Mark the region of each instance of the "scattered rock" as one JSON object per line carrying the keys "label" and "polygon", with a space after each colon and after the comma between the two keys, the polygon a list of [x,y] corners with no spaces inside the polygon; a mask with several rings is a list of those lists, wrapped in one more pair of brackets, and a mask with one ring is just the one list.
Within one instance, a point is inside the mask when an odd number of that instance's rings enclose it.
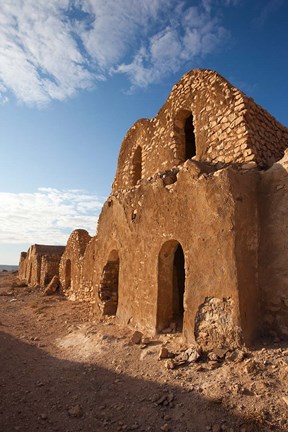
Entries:
{"label": "scattered rock", "polygon": [[213,352],[209,352],[207,357],[209,357],[207,358],[211,361],[216,361],[218,360],[218,356],[212,351]]}
{"label": "scattered rock", "polygon": [[191,347],[185,351],[185,353],[187,356],[187,360],[190,364],[191,363],[197,362],[201,355],[201,350],[199,349],[193,348]]}
{"label": "scattered rock", "polygon": [[143,333],[139,331],[135,331],[132,336],[131,338],[131,342],[134,344],[138,344],[137,345],[141,344],[142,339],[143,335]]}
{"label": "scattered rock", "polygon": [[72,417],[79,418],[83,416],[83,412],[82,407],[78,404],[73,406],[72,405],[69,409],[68,407],[68,413],[70,417]]}
{"label": "scattered rock", "polygon": [[176,366],[175,365],[173,360],[171,359],[167,360],[165,363],[165,367],[169,370],[175,369]]}
{"label": "scattered rock", "polygon": [[288,397],[287,396],[283,396],[282,398],[284,402],[288,405]]}
{"label": "scattered rock", "polygon": [[161,347],[158,358],[159,358],[159,360],[165,359],[169,358],[169,350],[165,347]]}
{"label": "scattered rock", "polygon": [[245,353],[241,350],[237,349],[231,352],[226,354],[226,359],[232,362],[239,363],[243,361],[245,357]]}
{"label": "scattered rock", "polygon": [[44,292],[43,295],[51,295],[55,294],[57,290],[59,287],[59,277],[56,275],[55,275],[50,282]]}

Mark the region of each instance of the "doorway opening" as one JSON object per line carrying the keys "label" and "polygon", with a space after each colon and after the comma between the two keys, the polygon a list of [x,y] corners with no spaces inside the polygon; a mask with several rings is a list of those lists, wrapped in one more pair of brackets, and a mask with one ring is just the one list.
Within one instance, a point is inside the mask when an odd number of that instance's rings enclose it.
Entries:
{"label": "doorway opening", "polygon": [[107,262],[103,269],[98,291],[99,299],[100,297],[101,302],[99,306],[102,311],[103,315],[116,315],[118,304],[118,292],[119,274],[119,270],[120,262],[118,252],[115,250],[110,253],[110,254]]}
{"label": "doorway opening", "polygon": [[182,247],[176,240],[170,240],[163,245],[160,251],[158,259],[158,289],[157,312],[157,321],[156,326],[158,331],[168,328],[181,332],[183,328],[184,308],[185,275],[185,259]]}

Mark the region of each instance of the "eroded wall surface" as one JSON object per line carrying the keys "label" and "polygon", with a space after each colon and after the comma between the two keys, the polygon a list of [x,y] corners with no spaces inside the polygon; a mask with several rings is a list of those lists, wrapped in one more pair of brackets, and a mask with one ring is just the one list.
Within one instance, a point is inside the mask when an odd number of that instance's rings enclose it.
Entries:
{"label": "eroded wall surface", "polygon": [[[83,288],[81,286],[82,264],[84,253],[85,255],[86,248],[91,239],[91,237],[86,230],[78,229],[72,232],[68,240],[64,253],[61,258],[59,269],[59,276],[62,289],[64,294],[72,300],[83,300]],[[91,272],[93,272],[93,268],[90,268]]]}
{"label": "eroded wall surface", "polygon": [[[34,244],[30,247],[26,253],[21,252],[19,267],[19,278],[24,281],[30,286],[34,286],[38,285],[43,286],[48,283],[49,283],[53,276],[59,274],[59,264],[61,256],[65,250],[65,246],[43,245]],[[41,267],[43,262],[43,268]],[[52,274],[54,270],[56,272]]]}
{"label": "eroded wall surface", "polygon": [[264,334],[279,335],[288,338],[288,226],[288,154],[286,150],[285,157],[265,172],[261,173],[261,186],[259,191],[260,233],[259,272],[259,277],[262,296],[260,299],[263,309],[263,316],[262,329]]}
{"label": "eroded wall surface", "polygon": [[191,114],[196,144],[196,159],[208,162],[215,165],[253,163],[266,167],[282,157],[284,150],[288,145],[288,130],[278,122],[266,111],[214,71],[197,69],[186,74],[173,88],[166,102],[157,115],[152,120],[142,119],[135,123],[127,133],[121,147],[116,175],[113,187],[113,192],[122,189],[129,189],[137,183],[137,154],[141,148],[142,164],[141,178],[146,178],[158,172],[172,169],[185,161],[185,122]]}
{"label": "eroded wall surface", "polygon": [[[258,173],[249,174],[250,190],[243,192],[243,174],[230,169],[226,169],[209,174],[197,162],[187,161],[180,169],[173,184],[165,185],[165,181],[160,176],[156,179],[144,181],[130,191],[115,193],[105,204],[99,222],[95,260],[95,296],[98,300],[98,313],[103,310],[100,293],[106,265],[112,262],[111,257],[112,252],[119,257],[118,305],[116,314],[122,323],[128,323],[152,332],[168,327],[173,320],[173,293],[169,287],[173,282],[173,259],[176,248],[180,243],[184,253],[185,263],[184,320],[183,332],[187,340],[194,341],[196,316],[201,306],[210,298],[214,298],[231,303],[231,326],[227,327],[227,338],[237,346],[243,336],[248,340],[255,330],[255,323],[246,325],[240,321],[239,304],[242,300],[242,282],[238,277],[242,259],[248,266],[254,265],[257,254],[257,243],[252,244],[246,235],[246,225],[238,222],[236,214],[242,206],[253,206],[249,211],[255,215],[255,184]],[[252,272],[247,271],[245,283],[250,285],[244,289],[251,292],[250,299],[254,302],[255,279]],[[237,236],[242,237],[242,254],[236,250],[236,240]],[[244,255],[249,251],[250,265]],[[255,228],[256,221],[248,221]],[[239,186],[235,193],[235,181]]]}
{"label": "eroded wall surface", "polygon": [[[288,130],[262,108],[214,71],[197,69],[188,73],[174,86],[165,104],[153,119],[141,119],[130,128],[122,142],[112,193],[103,207],[98,223],[97,235],[91,238],[85,230],[74,230],[70,237],[60,263],[60,279],[63,291],[70,299],[91,302],[95,315],[116,315],[121,323],[141,329],[152,334],[164,330],[181,331],[188,342],[196,342],[206,349],[219,346],[237,346],[243,343],[251,344],[261,333],[288,337],[287,252],[288,217],[287,194],[288,186],[287,167],[287,155],[280,161],[288,145]],[[39,253],[32,259],[34,251],[28,251],[27,256],[21,256],[20,271],[30,283],[39,277]],[[43,272],[48,265],[43,257]]]}

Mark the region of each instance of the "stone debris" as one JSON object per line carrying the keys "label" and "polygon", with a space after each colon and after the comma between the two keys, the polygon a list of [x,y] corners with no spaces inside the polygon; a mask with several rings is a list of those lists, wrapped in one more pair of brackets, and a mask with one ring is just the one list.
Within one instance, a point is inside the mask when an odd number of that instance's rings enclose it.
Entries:
{"label": "stone debris", "polygon": [[170,354],[168,349],[165,347],[161,347],[158,357],[159,359],[160,360],[169,358],[170,355],[168,354]]}
{"label": "stone debris", "polygon": [[54,275],[51,281],[48,285],[43,294],[49,296],[47,295],[52,295],[56,293],[59,287],[59,277],[56,275]]}
{"label": "stone debris", "polygon": [[70,417],[79,418],[83,416],[83,410],[81,406],[82,405],[77,404],[68,408],[68,413]]}
{"label": "stone debris", "polygon": [[187,356],[187,362],[189,363],[193,363],[198,361],[201,355],[202,350],[199,348],[195,348],[191,347],[185,351],[185,355]]}
{"label": "stone debris", "polygon": [[135,331],[132,336],[131,339],[131,343],[133,344],[140,345],[142,341],[143,333],[139,331]]}
{"label": "stone debris", "polygon": [[245,352],[244,352],[241,350],[237,349],[233,351],[227,353],[225,357],[229,361],[238,363],[243,361],[245,357]]}

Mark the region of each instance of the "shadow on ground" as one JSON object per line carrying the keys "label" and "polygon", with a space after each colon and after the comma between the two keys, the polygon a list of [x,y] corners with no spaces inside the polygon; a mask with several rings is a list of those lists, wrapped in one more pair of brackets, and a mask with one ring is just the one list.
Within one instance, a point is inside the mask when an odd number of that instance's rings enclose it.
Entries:
{"label": "shadow on ground", "polygon": [[[93,364],[85,364],[56,359],[42,350],[16,339],[5,333],[0,332],[0,343],[1,366],[0,373],[0,432],[25,431],[50,431],[73,432],[123,431],[134,430],[138,431],[205,432],[210,425],[212,431],[229,430],[236,432],[269,431],[267,427],[257,425],[252,420],[233,414],[224,407],[221,400],[208,400],[195,391],[187,392],[176,386],[162,385],[141,379],[133,378],[123,373],[117,374]],[[280,431],[285,429],[272,429]]]}

